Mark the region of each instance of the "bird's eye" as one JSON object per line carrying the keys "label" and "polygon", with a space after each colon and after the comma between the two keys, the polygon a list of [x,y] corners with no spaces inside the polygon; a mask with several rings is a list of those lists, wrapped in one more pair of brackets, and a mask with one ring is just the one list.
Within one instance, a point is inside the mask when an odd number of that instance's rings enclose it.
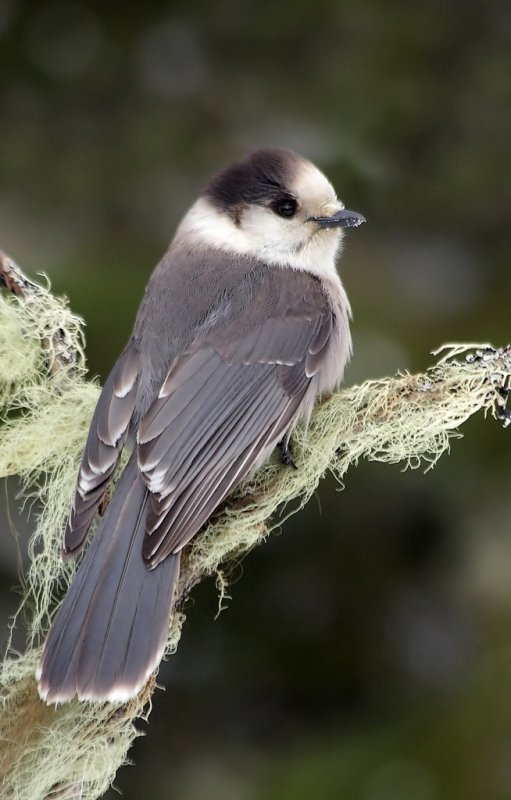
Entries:
{"label": "bird's eye", "polygon": [[292,218],[295,214],[297,210],[297,202],[293,199],[278,200],[273,206],[273,210],[280,216],[287,218]]}

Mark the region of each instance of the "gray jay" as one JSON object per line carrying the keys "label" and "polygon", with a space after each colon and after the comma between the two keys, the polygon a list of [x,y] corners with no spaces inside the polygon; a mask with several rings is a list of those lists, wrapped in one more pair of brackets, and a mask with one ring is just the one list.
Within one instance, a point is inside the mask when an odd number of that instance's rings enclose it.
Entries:
{"label": "gray jay", "polygon": [[351,350],[350,307],[335,266],[344,228],[364,223],[362,215],[345,209],[327,178],[311,163],[288,149],[259,149],[214,177],[180,223],[170,247],[150,278],[129,340],[106,381],[93,416],[78,475],[77,487],[63,539],[63,555],[78,554],[114,474],[125,444],[132,452],[47,636],[37,674],[40,695],[47,703],[69,701],[74,695],[87,700],[124,701],[136,695],[159,664],[164,650],[182,549],[197,534],[220,503],[245,476],[266,461],[278,443],[286,441],[298,420],[308,417],[315,399],[340,383]]}

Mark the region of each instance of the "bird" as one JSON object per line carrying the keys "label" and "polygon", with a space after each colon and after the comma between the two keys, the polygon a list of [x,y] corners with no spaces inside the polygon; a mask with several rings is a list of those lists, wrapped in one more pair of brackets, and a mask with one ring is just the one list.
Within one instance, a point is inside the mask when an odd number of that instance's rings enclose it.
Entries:
{"label": "bird", "polygon": [[[363,215],[345,208],[328,179],[313,163],[287,148],[263,147],[224,168],[210,180],[178,226],[170,246],[150,277],[129,339],[104,384],[93,415],[79,469],[76,489],[63,537],[62,558],[70,558],[84,551],[75,575],[47,633],[36,674],[40,697],[48,704],[72,700],[125,702],[139,693],[160,664],[165,649],[182,551],[236,486],[266,461],[279,444],[285,451],[296,422],[307,421],[316,399],[338,387],[351,354],[350,305],[336,268],[345,229],[365,222]],[[112,496],[90,542],[87,533],[112,485]],[[118,479],[122,449],[127,448],[128,460]]]}

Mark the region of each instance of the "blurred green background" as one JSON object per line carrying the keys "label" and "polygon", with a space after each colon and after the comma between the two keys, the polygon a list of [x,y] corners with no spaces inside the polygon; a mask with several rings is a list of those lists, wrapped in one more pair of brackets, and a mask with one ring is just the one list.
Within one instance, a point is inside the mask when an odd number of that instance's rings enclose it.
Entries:
{"label": "blurred green background", "polygon": [[[0,243],[31,275],[43,270],[87,322],[90,373],[104,377],[126,339],[146,280],[181,216],[212,172],[256,145],[290,146],[319,163],[347,205],[366,214],[368,224],[348,234],[341,272],[353,306],[355,358],[346,378],[350,383],[404,369],[421,370],[433,361],[428,352],[447,340],[510,342],[511,250],[511,8],[509,0],[433,0],[423,3],[376,0],[296,2],[235,1],[118,3],[2,0],[0,7]],[[158,800],[503,800],[511,797],[511,531],[509,437],[492,419],[468,423],[465,436],[430,474],[363,463],[349,474],[342,494],[328,478],[309,507],[233,570],[230,607],[214,622],[218,602],[212,580],[194,592],[179,652],[160,671],[167,692],[156,693],[150,724],[131,752],[137,766],[121,769],[116,784],[127,800],[146,796]],[[31,522],[17,516],[12,495],[1,492],[0,580],[2,628],[15,606],[16,552],[10,528],[26,531]]]}

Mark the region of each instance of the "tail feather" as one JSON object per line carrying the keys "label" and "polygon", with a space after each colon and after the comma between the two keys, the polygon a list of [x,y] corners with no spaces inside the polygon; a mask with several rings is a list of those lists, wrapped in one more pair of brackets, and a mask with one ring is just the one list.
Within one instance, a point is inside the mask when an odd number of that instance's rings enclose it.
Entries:
{"label": "tail feather", "polygon": [[153,570],[148,569],[142,555],[147,499],[147,490],[138,474],[136,460],[132,458],[123,474],[102,521],[48,634],[38,671],[39,693],[46,702],[64,702],[76,695],[81,699],[118,701],[127,699],[137,694],[159,663],[165,646],[175,584],[179,570],[179,555],[172,555]]}

